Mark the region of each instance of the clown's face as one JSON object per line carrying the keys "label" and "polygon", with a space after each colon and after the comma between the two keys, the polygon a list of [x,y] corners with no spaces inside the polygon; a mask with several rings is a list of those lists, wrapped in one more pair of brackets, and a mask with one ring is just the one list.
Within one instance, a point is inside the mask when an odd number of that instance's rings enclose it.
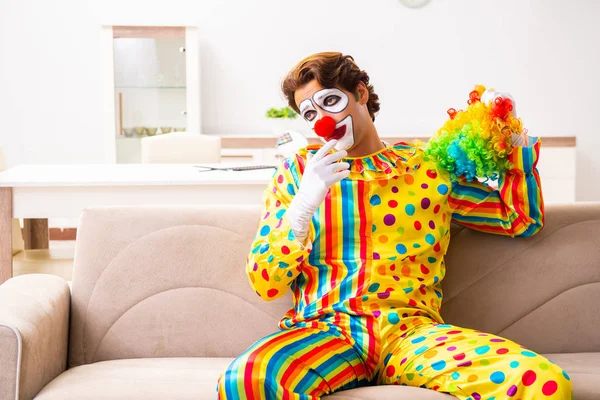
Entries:
{"label": "clown's face", "polygon": [[354,146],[358,139],[354,124],[360,123],[367,106],[363,107],[353,94],[337,87],[331,88],[324,88],[314,79],[295,92],[295,100],[301,115],[324,142],[336,139],[338,140],[335,146],[335,150],[348,150]]}

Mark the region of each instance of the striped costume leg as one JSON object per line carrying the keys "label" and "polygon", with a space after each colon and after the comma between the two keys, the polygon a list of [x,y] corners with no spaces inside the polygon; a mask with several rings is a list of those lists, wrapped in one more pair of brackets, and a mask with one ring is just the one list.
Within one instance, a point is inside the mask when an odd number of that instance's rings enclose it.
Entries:
{"label": "striped costume leg", "polygon": [[341,390],[367,385],[369,381],[365,365],[357,352],[342,334],[338,328],[332,325],[323,325],[324,328],[302,327],[276,332],[258,341],[234,360],[220,377],[217,385],[218,399],[240,400],[242,399],[255,400],[318,399],[322,396]]}
{"label": "striped costume leg", "polygon": [[397,384],[423,387],[452,394],[460,399],[479,400],[519,399],[526,400],[534,399],[563,400],[572,400],[572,384],[568,375],[564,370],[544,357],[531,351],[512,341],[490,334],[475,330],[458,327],[446,324],[439,324],[430,322],[419,326],[394,342],[385,344],[382,367],[377,378],[377,384]]}

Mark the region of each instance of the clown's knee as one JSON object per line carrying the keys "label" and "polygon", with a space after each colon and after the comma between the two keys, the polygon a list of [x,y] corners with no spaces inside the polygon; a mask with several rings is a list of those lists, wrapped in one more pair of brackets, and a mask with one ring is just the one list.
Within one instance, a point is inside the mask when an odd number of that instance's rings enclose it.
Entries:
{"label": "clown's knee", "polygon": [[573,398],[572,387],[572,382],[570,376],[559,366],[550,361],[548,363],[548,370],[546,371],[545,377],[547,380],[542,387],[542,393],[546,396],[553,396],[552,398],[563,400],[570,400]]}
{"label": "clown's knee", "polygon": [[541,398],[559,400],[568,400],[572,399],[572,383],[568,374],[559,366],[541,356],[538,355],[532,358],[527,357],[521,360],[519,368],[520,374],[514,376],[515,384],[508,389],[507,395],[510,397],[515,396],[523,390],[524,398],[531,399],[536,399]]}
{"label": "clown's knee", "polygon": [[314,391],[314,386],[308,385],[301,388],[298,387],[292,388],[290,379],[286,379],[278,380],[279,371],[282,366],[279,358],[256,356],[250,361],[243,355],[232,362],[227,369],[219,378],[217,385],[218,399],[221,400],[229,399],[233,400],[244,399],[276,400],[285,395],[288,398],[296,400],[315,399],[319,397],[307,394],[305,391],[310,392]]}
{"label": "clown's knee", "polygon": [[268,371],[268,363],[262,363],[258,359],[250,363],[246,360],[241,360],[235,359],[219,377],[217,385],[218,399],[223,400],[227,399],[234,400],[250,398],[272,399],[276,399],[276,389],[278,386],[274,381],[274,377],[269,378],[266,371]]}

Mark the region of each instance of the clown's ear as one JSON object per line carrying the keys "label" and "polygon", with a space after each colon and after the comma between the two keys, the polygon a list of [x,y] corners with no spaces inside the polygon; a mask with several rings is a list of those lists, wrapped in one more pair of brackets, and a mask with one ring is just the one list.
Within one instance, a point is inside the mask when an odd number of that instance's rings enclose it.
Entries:
{"label": "clown's ear", "polygon": [[358,95],[358,100],[361,105],[365,105],[368,103],[369,97],[369,91],[365,83],[362,80],[358,82],[356,89],[356,91]]}

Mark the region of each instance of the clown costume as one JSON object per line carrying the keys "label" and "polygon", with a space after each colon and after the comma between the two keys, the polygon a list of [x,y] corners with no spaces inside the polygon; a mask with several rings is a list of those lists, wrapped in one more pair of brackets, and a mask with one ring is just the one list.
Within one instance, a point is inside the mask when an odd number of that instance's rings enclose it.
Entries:
{"label": "clown costume", "polygon": [[[512,166],[501,174],[497,189],[479,181],[451,180],[448,171],[438,167],[419,144],[381,142],[369,123],[374,119],[365,97],[374,98],[364,73],[349,91],[342,83],[330,84],[313,72],[303,80],[295,89],[291,103],[324,139],[325,145],[310,145],[280,164],[264,194],[260,223],[247,260],[246,273],[256,294],[268,302],[292,291],[293,306],[279,322],[279,331],[257,341],[230,364],[217,383],[218,399],[316,399],[341,390],[370,385],[410,385],[448,393],[460,399],[571,399],[571,382],[567,373],[548,359],[505,338],[472,329],[446,324],[440,315],[443,294],[441,284],[446,272],[444,258],[449,245],[451,222],[484,232],[515,237],[532,236],[544,226],[544,208],[537,166],[541,140],[534,137],[516,138],[509,160]],[[323,52],[312,57],[359,71],[350,56]],[[295,69],[300,72],[323,67],[324,62],[310,64],[310,57]],[[367,133],[375,150],[361,154],[353,149],[365,148]]]}

